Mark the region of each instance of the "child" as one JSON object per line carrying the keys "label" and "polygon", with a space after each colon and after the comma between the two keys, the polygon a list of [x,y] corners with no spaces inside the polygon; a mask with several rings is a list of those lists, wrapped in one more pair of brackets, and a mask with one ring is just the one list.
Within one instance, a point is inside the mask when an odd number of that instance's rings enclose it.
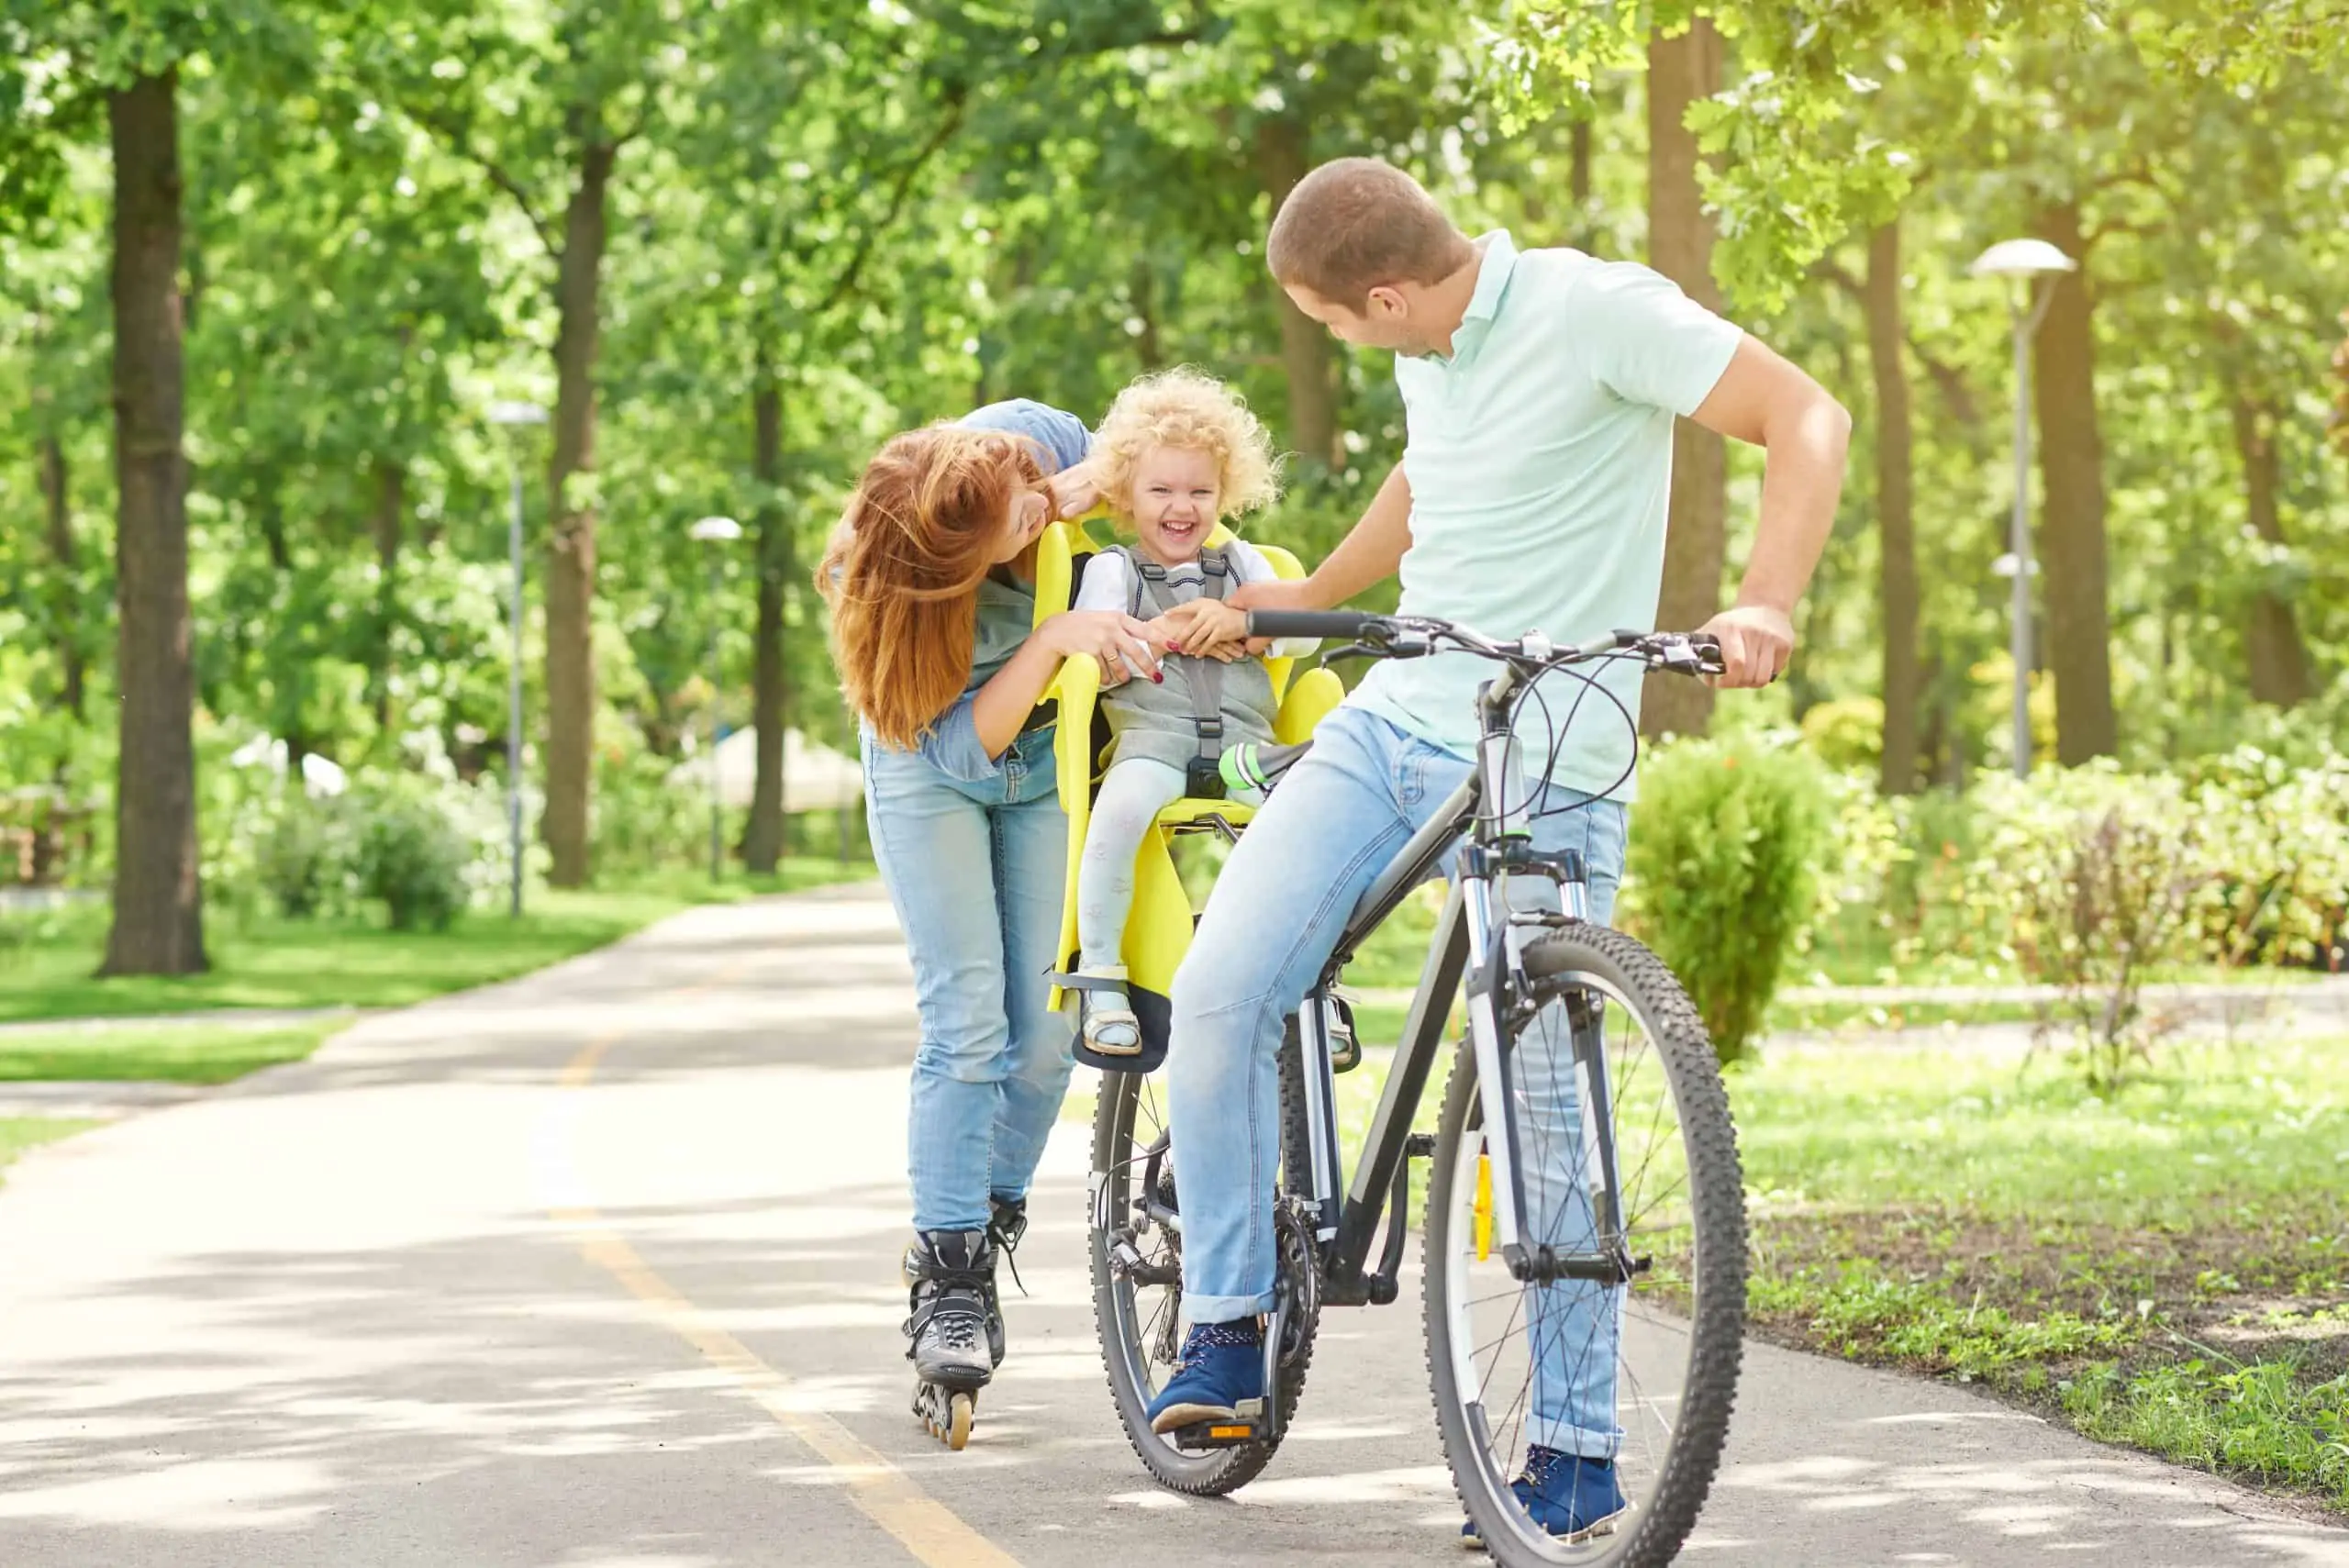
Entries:
{"label": "child", "polygon": [[1221,794],[1207,784],[1223,751],[1246,742],[1270,743],[1276,701],[1262,655],[1292,657],[1315,646],[1309,639],[1294,649],[1245,638],[1245,615],[1226,602],[1238,585],[1276,575],[1262,553],[1237,539],[1217,550],[1204,546],[1220,518],[1259,509],[1275,495],[1275,464],[1267,432],[1234,393],[1201,373],[1179,369],[1141,378],[1119,395],[1095,439],[1103,500],[1137,539],[1095,556],[1085,571],[1074,608],[1120,611],[1154,625],[1167,650],[1158,682],[1124,682],[1122,669],[1112,670],[1101,698],[1114,738],[1111,762],[1095,802],[1078,875],[1080,975],[1108,984],[1081,990],[1084,1044],[1108,1057],[1139,1054],[1141,1032],[1125,991],[1121,951],[1138,851],[1160,810],[1187,794]]}

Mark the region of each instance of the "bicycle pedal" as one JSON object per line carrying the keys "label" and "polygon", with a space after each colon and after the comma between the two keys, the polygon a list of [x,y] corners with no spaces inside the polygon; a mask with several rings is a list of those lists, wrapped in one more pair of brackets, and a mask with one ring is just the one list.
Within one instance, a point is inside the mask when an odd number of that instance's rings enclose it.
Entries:
{"label": "bicycle pedal", "polygon": [[1253,1420],[1236,1419],[1197,1422],[1176,1429],[1171,1435],[1175,1447],[1186,1451],[1210,1450],[1235,1447],[1255,1440],[1259,1429]]}

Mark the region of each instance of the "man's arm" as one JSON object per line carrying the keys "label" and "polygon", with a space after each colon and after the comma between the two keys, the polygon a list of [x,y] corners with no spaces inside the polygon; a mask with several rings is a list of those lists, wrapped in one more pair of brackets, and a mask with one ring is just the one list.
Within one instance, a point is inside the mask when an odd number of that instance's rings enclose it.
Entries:
{"label": "man's arm", "polygon": [[1245,584],[1233,593],[1230,602],[1241,608],[1323,609],[1334,607],[1395,573],[1410,544],[1411,489],[1402,463],[1397,463],[1360,520],[1330,556],[1303,581],[1277,581]]}
{"label": "man's arm", "polygon": [[1795,640],[1790,614],[1808,584],[1831,529],[1845,470],[1851,419],[1843,406],[1808,374],[1749,335],[1742,339],[1724,373],[1690,417],[1709,429],[1766,450],[1759,520],[1747,568],[1733,606],[1710,619],[1703,629],[1720,638],[1725,668],[1719,685],[1749,688],[1767,684],[1784,670]]}

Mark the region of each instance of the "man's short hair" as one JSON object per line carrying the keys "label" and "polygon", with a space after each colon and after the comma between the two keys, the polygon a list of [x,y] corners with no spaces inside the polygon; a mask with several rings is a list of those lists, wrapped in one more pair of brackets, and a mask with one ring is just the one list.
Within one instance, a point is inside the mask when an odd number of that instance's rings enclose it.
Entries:
{"label": "man's short hair", "polygon": [[1350,157],[1325,163],[1308,173],[1287,195],[1273,222],[1266,248],[1267,263],[1284,286],[1302,286],[1324,299],[1361,315],[1374,286],[1436,283],[1473,260],[1473,247],[1410,174],[1375,158]]}

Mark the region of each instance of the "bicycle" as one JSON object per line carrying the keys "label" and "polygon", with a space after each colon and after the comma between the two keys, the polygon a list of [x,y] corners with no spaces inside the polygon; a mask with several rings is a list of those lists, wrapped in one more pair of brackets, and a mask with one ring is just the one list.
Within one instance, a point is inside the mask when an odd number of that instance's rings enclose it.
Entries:
{"label": "bicycle", "polygon": [[[1095,1113],[1090,1250],[1097,1330],[1119,1418],[1136,1453],[1159,1483],[1189,1495],[1223,1496],[1261,1473],[1278,1448],[1303,1392],[1321,1307],[1395,1302],[1410,1214],[1410,1161],[1430,1160],[1423,1244],[1424,1333],[1438,1425],[1463,1507],[1496,1562],[1629,1567],[1670,1562],[1692,1528],[1720,1460],[1741,1361],[1746,1228],[1736,1139],[1713,1050],[1683,990],[1662,962],[1632,939],[1586,920],[1586,872],[1578,856],[1533,851],[1514,724],[1533,684],[1551,672],[1614,658],[1687,674],[1719,673],[1719,648],[1686,635],[1621,633],[1563,649],[1536,635],[1503,643],[1444,621],[1338,612],[1252,612],[1250,636],[1348,638],[1330,656],[1418,657],[1456,648],[1503,666],[1479,691],[1478,764],[1362,896],[1330,960],[1289,1023],[1279,1057],[1281,1155],[1275,1203],[1276,1301],[1264,1335],[1265,1398],[1233,1423],[1153,1434],[1144,1407],[1173,1368],[1181,1329],[1181,1222],[1163,1113],[1151,1076],[1105,1073]],[[1602,1340],[1611,1343],[1616,1473],[1631,1506],[1599,1532],[1553,1538],[1535,1524],[1509,1491],[1529,1439],[1536,1357],[1558,1352],[1577,1317],[1588,1326],[1568,1386],[1590,1388]],[[1361,1059],[1334,983],[1364,938],[1453,857],[1457,869],[1352,1181],[1338,1150],[1335,1076]],[[1467,1022],[1431,1136],[1411,1127],[1464,982]]]}

